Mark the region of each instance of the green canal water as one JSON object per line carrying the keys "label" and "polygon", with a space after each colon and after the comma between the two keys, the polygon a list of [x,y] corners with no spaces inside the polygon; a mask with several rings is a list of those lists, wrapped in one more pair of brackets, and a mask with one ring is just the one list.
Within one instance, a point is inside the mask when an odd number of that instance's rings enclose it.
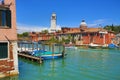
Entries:
{"label": "green canal water", "polygon": [[19,70],[20,74],[18,76],[10,77],[5,78],[1,79],[0,80],[120,80],[120,50],[111,50],[103,49],[105,50],[99,49],[66,49],[67,56],[63,59],[51,60],[47,60],[42,64],[38,64],[34,62],[29,61],[24,59],[19,58]]}

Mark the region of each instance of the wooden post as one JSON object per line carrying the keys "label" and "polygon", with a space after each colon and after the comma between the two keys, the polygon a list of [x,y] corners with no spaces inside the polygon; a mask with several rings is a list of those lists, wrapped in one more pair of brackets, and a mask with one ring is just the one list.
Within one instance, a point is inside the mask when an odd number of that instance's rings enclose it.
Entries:
{"label": "wooden post", "polygon": [[43,46],[43,42],[41,45],[42,46],[42,50],[44,50]]}
{"label": "wooden post", "polygon": [[60,52],[60,45],[58,45],[59,47],[59,54]]}
{"label": "wooden post", "polygon": [[39,45],[39,50],[41,50],[41,42]]}
{"label": "wooden post", "polygon": [[24,44],[25,50],[26,52],[26,43]]}
{"label": "wooden post", "polygon": [[63,49],[62,56],[65,57],[65,46],[63,44]]}
{"label": "wooden post", "polygon": [[39,50],[38,47],[38,43],[36,44],[37,46],[37,50]]}
{"label": "wooden post", "polygon": [[22,50],[22,42],[21,44],[20,48],[21,46],[21,52]]}
{"label": "wooden post", "polygon": [[39,42],[38,45],[38,50],[40,50],[39,47]]}
{"label": "wooden post", "polygon": [[41,44],[43,45],[42,48],[45,52],[45,44]]}
{"label": "wooden post", "polygon": [[30,43],[28,43],[28,50],[30,50]]}
{"label": "wooden post", "polygon": [[49,44],[49,51],[51,51],[51,50],[50,47],[51,49],[51,44]]}
{"label": "wooden post", "polygon": [[32,44],[32,52],[34,49],[34,43],[30,43]]}
{"label": "wooden post", "polygon": [[52,44],[52,55],[54,59],[54,44]]}

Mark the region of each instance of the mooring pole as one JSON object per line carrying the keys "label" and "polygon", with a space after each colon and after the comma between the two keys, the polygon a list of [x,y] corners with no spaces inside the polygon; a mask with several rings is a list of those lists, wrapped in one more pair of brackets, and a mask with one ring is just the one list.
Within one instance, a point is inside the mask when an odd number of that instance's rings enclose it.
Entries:
{"label": "mooring pole", "polygon": [[58,45],[59,47],[59,54],[60,52],[60,45]]}
{"label": "mooring pole", "polygon": [[51,51],[50,46],[51,48],[51,44],[49,44],[49,51]]}
{"label": "mooring pole", "polygon": [[34,49],[34,43],[30,43],[32,44],[32,52]]}
{"label": "mooring pole", "polygon": [[52,44],[52,55],[54,59],[54,44]]}
{"label": "mooring pole", "polygon": [[21,53],[22,51],[22,42],[20,48],[21,46]]}
{"label": "mooring pole", "polygon": [[65,46],[63,44],[63,49],[62,56],[65,57]]}
{"label": "mooring pole", "polygon": [[37,47],[37,51],[38,49],[38,43],[36,45]]}
{"label": "mooring pole", "polygon": [[30,49],[30,44],[28,42],[28,52]]}
{"label": "mooring pole", "polygon": [[26,52],[26,43],[24,44],[25,50]]}

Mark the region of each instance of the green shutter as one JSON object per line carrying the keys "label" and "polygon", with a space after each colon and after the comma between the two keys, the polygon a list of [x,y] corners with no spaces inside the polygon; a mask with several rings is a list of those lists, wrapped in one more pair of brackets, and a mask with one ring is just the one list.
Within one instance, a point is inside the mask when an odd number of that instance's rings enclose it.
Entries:
{"label": "green shutter", "polygon": [[6,10],[6,17],[7,25],[10,29],[11,27],[11,11],[10,10]]}
{"label": "green shutter", "polygon": [[8,56],[8,43],[0,43],[0,59],[7,58]]}

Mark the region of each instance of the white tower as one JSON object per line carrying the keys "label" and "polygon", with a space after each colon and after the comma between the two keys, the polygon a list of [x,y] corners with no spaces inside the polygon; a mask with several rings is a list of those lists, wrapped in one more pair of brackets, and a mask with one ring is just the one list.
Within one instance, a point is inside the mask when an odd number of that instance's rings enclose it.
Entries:
{"label": "white tower", "polygon": [[51,21],[50,32],[55,32],[56,30],[56,14],[54,12],[51,17]]}

